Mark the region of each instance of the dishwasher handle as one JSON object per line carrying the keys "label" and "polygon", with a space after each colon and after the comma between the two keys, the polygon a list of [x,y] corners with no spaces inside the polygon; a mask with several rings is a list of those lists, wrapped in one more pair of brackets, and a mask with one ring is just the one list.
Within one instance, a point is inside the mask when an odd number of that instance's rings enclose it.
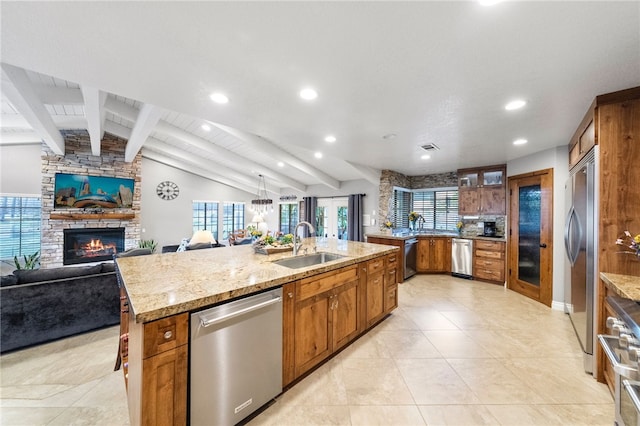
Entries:
{"label": "dishwasher handle", "polygon": [[268,306],[278,303],[282,302],[282,297],[278,296],[278,297],[253,305],[247,307],[221,316],[216,316],[212,318],[208,318],[207,316],[203,315],[200,316],[200,325],[205,328],[223,322],[227,321],[231,319]]}

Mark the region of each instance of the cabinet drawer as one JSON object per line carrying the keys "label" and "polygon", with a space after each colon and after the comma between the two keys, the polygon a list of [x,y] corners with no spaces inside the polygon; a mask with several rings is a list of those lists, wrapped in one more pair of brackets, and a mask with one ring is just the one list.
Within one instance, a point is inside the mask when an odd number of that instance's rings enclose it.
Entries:
{"label": "cabinet drawer", "polygon": [[370,276],[375,274],[383,270],[384,268],[384,257],[379,257],[381,258],[374,259],[367,262],[366,266],[367,270],[367,274]]}
{"label": "cabinet drawer", "polygon": [[474,270],[474,277],[482,279],[490,280],[495,281],[504,281],[504,270],[497,271],[499,270],[483,269],[482,268]]}
{"label": "cabinet drawer", "polygon": [[332,271],[313,277],[304,279],[298,282],[298,287],[296,292],[297,300],[299,301],[331,290],[341,285],[357,279],[357,266],[353,265],[353,266],[343,268],[337,271]]}
{"label": "cabinet drawer", "polygon": [[143,358],[147,358],[188,343],[188,323],[189,317],[187,312],[144,324],[144,341]]}
{"label": "cabinet drawer", "polygon": [[502,259],[503,257],[503,253],[498,251],[493,251],[476,249],[475,253],[476,257],[481,258],[498,259]]}
{"label": "cabinet drawer", "polygon": [[495,271],[499,271],[504,270],[505,264],[503,260],[496,260],[485,258],[476,258],[474,262],[474,266],[478,269],[485,269]]}
{"label": "cabinet drawer", "polygon": [[503,242],[491,241],[480,240],[476,240],[474,241],[475,247],[476,249],[481,250],[497,251],[501,252],[504,251],[504,244]]}
{"label": "cabinet drawer", "polygon": [[390,268],[395,268],[398,262],[398,257],[397,253],[392,254],[388,255],[387,256],[387,267]]}

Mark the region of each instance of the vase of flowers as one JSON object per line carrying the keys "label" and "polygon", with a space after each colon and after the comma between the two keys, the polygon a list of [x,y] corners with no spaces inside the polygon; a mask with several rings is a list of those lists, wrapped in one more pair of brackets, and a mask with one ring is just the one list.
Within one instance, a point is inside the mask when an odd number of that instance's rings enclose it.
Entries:
{"label": "vase of flowers", "polygon": [[624,237],[616,239],[616,244],[628,247],[629,250],[624,250],[619,253],[625,253],[634,255],[636,259],[640,260],[640,233],[634,237],[629,231],[624,231]]}
{"label": "vase of flowers", "polygon": [[462,233],[462,230],[464,225],[463,222],[459,221],[458,221],[456,225],[456,228],[459,235],[463,234]]}
{"label": "vase of flowers", "polygon": [[414,230],[415,228],[415,224],[418,219],[421,216],[415,211],[411,211],[408,216],[409,222],[409,226],[411,230]]}
{"label": "vase of flowers", "polygon": [[383,223],[383,231],[386,235],[390,235],[392,232],[393,224],[391,220],[387,218]]}

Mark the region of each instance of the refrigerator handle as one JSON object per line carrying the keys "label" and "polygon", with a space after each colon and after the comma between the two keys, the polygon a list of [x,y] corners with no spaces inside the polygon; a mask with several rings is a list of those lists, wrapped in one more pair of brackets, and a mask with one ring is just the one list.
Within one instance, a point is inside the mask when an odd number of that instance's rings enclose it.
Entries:
{"label": "refrigerator handle", "polygon": [[571,240],[571,228],[574,221],[579,235],[578,238],[579,242],[581,238],[582,232],[579,221],[576,220],[576,214],[575,210],[573,206],[571,206],[566,220],[564,238],[565,248],[567,256],[572,266],[574,266],[578,256],[579,244],[574,244],[574,241]]}

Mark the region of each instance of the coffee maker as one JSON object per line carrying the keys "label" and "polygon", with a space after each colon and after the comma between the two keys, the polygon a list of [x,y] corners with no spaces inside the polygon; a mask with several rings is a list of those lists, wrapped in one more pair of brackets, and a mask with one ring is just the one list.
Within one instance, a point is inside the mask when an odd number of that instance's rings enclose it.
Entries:
{"label": "coffee maker", "polygon": [[483,236],[490,237],[495,237],[496,235],[496,222],[494,221],[485,221],[484,223]]}

